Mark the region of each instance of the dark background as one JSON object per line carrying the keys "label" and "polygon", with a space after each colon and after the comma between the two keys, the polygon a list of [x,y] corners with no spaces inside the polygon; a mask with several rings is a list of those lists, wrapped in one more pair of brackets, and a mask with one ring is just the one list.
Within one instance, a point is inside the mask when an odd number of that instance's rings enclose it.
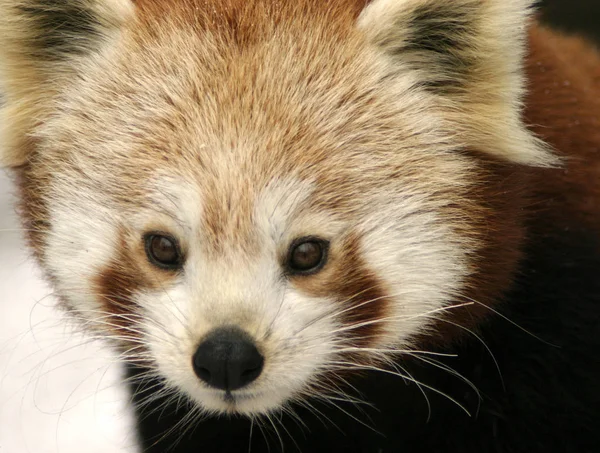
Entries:
{"label": "dark background", "polygon": [[543,0],[541,3],[541,14],[542,20],[556,27],[568,32],[578,32],[585,35],[600,44],[600,0]]}

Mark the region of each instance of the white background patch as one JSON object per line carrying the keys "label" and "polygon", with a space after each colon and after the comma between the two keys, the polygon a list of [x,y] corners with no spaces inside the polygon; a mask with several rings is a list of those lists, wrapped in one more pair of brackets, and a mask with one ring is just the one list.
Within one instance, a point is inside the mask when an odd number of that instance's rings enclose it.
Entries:
{"label": "white background patch", "polygon": [[14,213],[13,201],[8,195],[13,189],[0,169],[0,451],[8,453],[82,453],[82,444],[86,453],[134,453],[138,451],[133,436],[133,417],[128,406],[129,396],[121,384],[120,366],[114,363],[115,356],[98,342],[90,342],[89,336],[74,333],[62,314],[55,307],[56,301],[51,295],[51,289],[41,281],[38,270],[26,256],[22,239]]}

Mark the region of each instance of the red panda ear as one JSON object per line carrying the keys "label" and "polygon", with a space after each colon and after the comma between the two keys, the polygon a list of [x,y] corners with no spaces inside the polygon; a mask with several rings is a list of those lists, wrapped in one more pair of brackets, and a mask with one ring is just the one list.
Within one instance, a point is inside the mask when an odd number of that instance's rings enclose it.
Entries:
{"label": "red panda ear", "polygon": [[389,59],[391,71],[400,74],[411,72],[422,88],[438,98],[438,103],[457,130],[466,141],[465,145],[517,163],[545,166],[557,164],[557,160],[543,143],[533,137],[522,123],[521,118],[524,78],[522,63],[525,53],[528,23],[534,0],[373,0],[361,13],[358,24],[369,40]]}
{"label": "red panda ear", "polygon": [[0,88],[4,104],[0,106],[0,166],[19,166],[27,161],[27,138],[37,123],[44,117],[51,97],[65,80],[75,73],[81,58],[100,49],[104,41],[117,33],[134,8],[129,0],[0,0]]}

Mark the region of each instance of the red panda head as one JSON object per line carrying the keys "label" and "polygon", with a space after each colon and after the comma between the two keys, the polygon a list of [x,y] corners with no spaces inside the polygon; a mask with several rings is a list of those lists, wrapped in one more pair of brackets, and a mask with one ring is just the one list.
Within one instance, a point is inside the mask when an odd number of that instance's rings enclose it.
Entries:
{"label": "red panda head", "polygon": [[22,212],[33,249],[64,305],[91,330],[112,340],[126,359],[141,365],[208,411],[261,414],[310,395],[335,396],[339,375],[383,364],[444,331],[444,321],[456,311],[473,309],[472,317],[507,285],[520,246],[518,178],[510,179],[517,165],[551,165],[556,161],[526,129],[520,119],[522,87],[521,60],[529,0],[393,0],[322,2],[151,0],[62,0],[51,5],[37,0],[0,1],[0,65],[6,103],[2,111],[5,164],[18,168],[22,190]]}

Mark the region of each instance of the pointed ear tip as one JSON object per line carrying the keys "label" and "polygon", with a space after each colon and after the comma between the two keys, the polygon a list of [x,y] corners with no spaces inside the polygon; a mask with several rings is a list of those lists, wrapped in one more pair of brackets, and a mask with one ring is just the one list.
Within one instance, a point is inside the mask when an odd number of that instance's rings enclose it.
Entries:
{"label": "pointed ear tip", "polygon": [[537,138],[534,138],[533,146],[524,153],[515,156],[510,159],[517,163],[533,167],[548,168],[560,168],[565,164],[564,159],[556,153],[554,149],[548,144],[542,140]]}
{"label": "pointed ear tip", "polygon": [[564,166],[565,162],[564,158],[556,154],[550,150],[546,150],[544,154],[541,157],[537,165],[536,166],[542,167],[555,168],[559,168]]}
{"label": "pointed ear tip", "polygon": [[517,161],[517,163],[521,163],[532,167],[549,168],[559,168],[563,167],[564,163],[564,159],[554,154],[549,153],[545,153],[540,155],[534,156],[528,156],[522,161]]}

